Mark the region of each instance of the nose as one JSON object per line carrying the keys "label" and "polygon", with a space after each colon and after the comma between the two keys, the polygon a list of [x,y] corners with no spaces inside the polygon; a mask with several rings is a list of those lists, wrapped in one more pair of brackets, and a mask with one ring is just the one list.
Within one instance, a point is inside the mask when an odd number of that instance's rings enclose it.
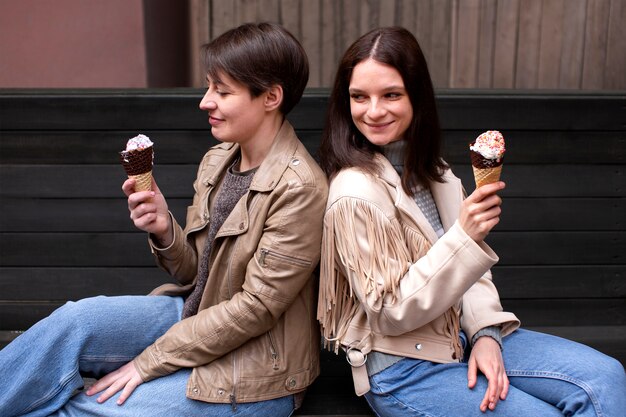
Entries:
{"label": "nose", "polygon": [[212,110],[216,108],[216,104],[214,100],[212,98],[211,93],[208,89],[207,91],[200,102],[199,107],[200,109],[205,111]]}
{"label": "nose", "polygon": [[372,100],[371,98],[367,111],[367,116],[371,119],[377,119],[381,117],[385,114],[385,110],[383,106],[379,101],[378,99],[373,98]]}

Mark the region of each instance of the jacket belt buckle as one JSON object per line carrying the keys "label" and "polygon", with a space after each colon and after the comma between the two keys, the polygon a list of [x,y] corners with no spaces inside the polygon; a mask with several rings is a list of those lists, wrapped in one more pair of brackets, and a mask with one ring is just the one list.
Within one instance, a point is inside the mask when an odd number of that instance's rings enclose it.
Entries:
{"label": "jacket belt buckle", "polygon": [[364,365],[367,361],[367,354],[364,354],[359,350],[350,346],[346,351],[346,359],[349,364],[353,367],[360,367]]}

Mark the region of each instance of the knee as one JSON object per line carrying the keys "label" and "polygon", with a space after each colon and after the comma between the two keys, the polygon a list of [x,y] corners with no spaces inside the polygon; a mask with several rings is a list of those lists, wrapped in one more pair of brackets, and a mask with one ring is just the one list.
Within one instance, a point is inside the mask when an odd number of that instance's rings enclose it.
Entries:
{"label": "knee", "polygon": [[95,297],[91,298],[87,298],[76,301],[69,301],[54,311],[50,318],[59,324],[63,324],[76,330],[81,328],[83,323],[88,323],[91,316],[100,309],[96,306],[103,297]]}
{"label": "knee", "polygon": [[626,393],[626,372],[622,364],[616,359],[607,355],[603,355],[603,360],[598,366],[598,373],[604,376],[604,378],[617,386],[617,387],[621,386]]}

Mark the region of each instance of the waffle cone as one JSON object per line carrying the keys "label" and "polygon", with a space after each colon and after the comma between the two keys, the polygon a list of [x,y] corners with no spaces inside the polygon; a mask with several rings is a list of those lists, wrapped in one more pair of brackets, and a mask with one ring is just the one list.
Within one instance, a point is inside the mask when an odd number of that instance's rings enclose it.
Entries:
{"label": "waffle cone", "polygon": [[502,165],[490,168],[478,168],[474,166],[472,167],[473,169],[474,177],[477,188],[487,184],[493,183],[499,181],[502,169]]}
{"label": "waffle cone", "polygon": [[144,191],[150,191],[152,182],[152,171],[149,171],[142,174],[134,175],[129,175],[128,178],[136,180],[135,187],[135,192]]}

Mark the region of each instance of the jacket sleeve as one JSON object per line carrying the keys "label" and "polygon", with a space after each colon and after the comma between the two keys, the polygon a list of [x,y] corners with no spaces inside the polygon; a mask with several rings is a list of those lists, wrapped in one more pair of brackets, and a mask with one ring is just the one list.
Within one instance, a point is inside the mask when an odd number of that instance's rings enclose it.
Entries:
{"label": "jacket sleeve", "polygon": [[[331,293],[321,294],[322,303],[333,303],[339,296],[341,283],[336,271],[346,277],[352,292],[365,310],[373,332],[385,335],[400,335],[429,323],[458,302],[466,291],[498,261],[497,255],[485,244],[474,242],[456,222],[432,247],[424,236],[412,229],[407,228],[396,218],[386,216],[383,210],[371,202],[351,197],[342,197],[333,203],[327,212],[324,227],[323,250],[333,255],[322,255],[322,277],[331,279],[323,285],[330,285]],[[426,253],[416,261],[412,260],[410,253]],[[412,252],[406,246],[410,244],[417,246]]]}
{"label": "jacket sleeve", "polygon": [[467,291],[463,297],[462,304],[461,327],[471,340],[478,331],[486,327],[493,326],[499,326],[503,337],[511,333],[519,327],[520,323],[519,319],[512,313],[503,311],[498,293],[496,288],[492,281],[492,275],[489,270]]}
{"label": "jacket sleeve", "polygon": [[196,367],[210,362],[230,352],[251,339],[266,332],[273,327],[279,318],[289,307],[310,278],[319,260],[323,211],[326,200],[326,192],[324,187],[288,184],[286,190],[270,198],[275,198],[264,225],[264,231],[253,257],[248,260],[243,289],[228,300],[201,311],[196,315],[180,321],[133,361],[144,381],[171,373],[183,367]]}
{"label": "jacket sleeve", "polygon": [[194,243],[191,242],[187,237],[190,230],[201,229],[207,222],[201,218],[202,211],[200,208],[203,203],[198,191],[199,183],[207,166],[209,158],[206,154],[198,169],[197,177],[193,184],[194,194],[192,205],[187,208],[186,225],[185,229],[182,228],[170,212],[170,216],[173,230],[173,241],[167,248],[159,248],[151,238],[149,238],[149,243],[151,251],[155,257],[157,265],[168,273],[182,285],[190,285],[197,276],[198,253]]}

